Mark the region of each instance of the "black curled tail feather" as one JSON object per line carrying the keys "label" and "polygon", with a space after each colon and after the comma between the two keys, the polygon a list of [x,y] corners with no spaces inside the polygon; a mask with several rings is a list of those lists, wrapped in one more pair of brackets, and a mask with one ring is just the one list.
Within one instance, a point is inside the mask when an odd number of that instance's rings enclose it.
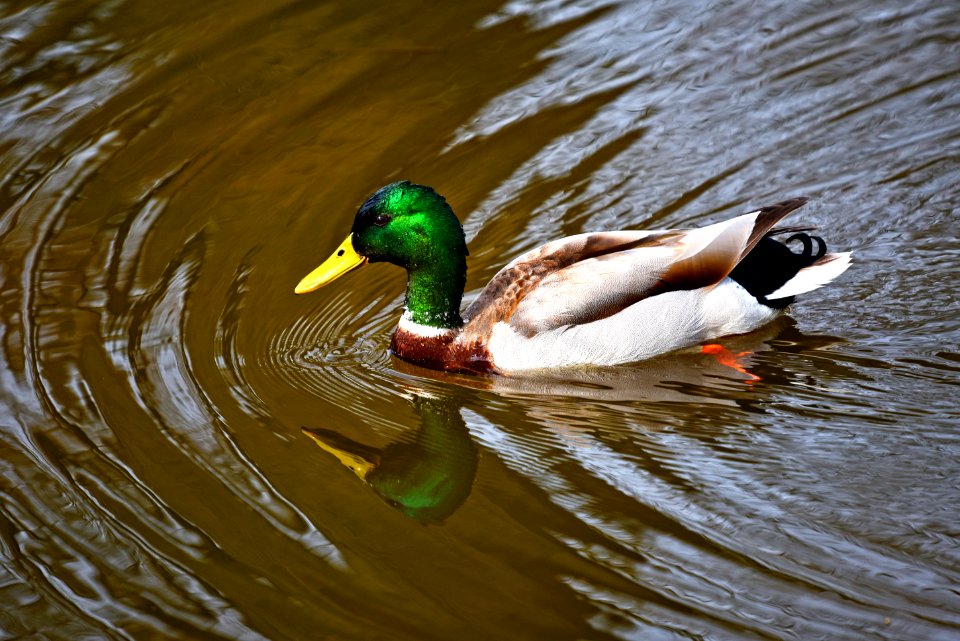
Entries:
{"label": "black curled tail feather", "polygon": [[[803,249],[802,256],[811,258],[809,265],[826,254],[826,243],[820,236],[812,236],[806,233],[795,233],[786,239],[785,244],[788,244],[795,240],[800,240],[803,245]],[[817,253],[814,255],[812,246],[815,241],[818,246]]]}
{"label": "black curled tail feather", "polygon": [[[766,296],[776,291],[795,276],[800,270],[813,264],[825,255],[827,250],[826,243],[821,237],[808,234],[804,231],[795,233],[782,242],[775,240],[770,233],[763,237],[756,245],[738,264],[729,276],[743,287],[761,303],[776,309],[785,308],[795,300],[793,296],[768,300]],[[798,240],[803,248],[798,253],[791,250],[788,245]]]}

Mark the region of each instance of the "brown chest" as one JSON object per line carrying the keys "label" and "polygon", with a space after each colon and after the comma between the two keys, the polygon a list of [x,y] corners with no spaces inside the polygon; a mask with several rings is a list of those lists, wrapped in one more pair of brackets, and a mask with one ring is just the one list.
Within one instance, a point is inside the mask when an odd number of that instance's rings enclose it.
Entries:
{"label": "brown chest", "polygon": [[478,341],[464,341],[455,333],[437,336],[422,336],[398,327],[393,336],[390,349],[399,358],[427,368],[460,373],[489,373],[495,370],[490,352]]}

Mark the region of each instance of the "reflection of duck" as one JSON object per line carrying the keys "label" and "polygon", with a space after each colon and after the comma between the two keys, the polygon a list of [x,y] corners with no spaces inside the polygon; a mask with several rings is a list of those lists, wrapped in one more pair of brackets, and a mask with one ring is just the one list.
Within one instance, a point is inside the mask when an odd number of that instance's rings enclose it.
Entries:
{"label": "reflection of duck", "polygon": [[466,275],[466,246],[462,227],[444,198],[428,187],[400,181],[380,189],[359,208],[350,234],[333,255],[298,284],[296,293],[310,292],[367,262],[388,261],[408,270],[406,309],[390,346],[399,357],[435,369],[474,372],[526,370],[577,364],[607,365],[635,361],[725,335],[748,332],[771,320],[799,294],[818,288],[841,274],[849,266],[850,253],[826,254],[825,242],[800,230],[788,239],[803,242],[803,252],[795,253],[773,238],[775,224],[806,201],[793,199],[700,229],[587,233],[560,239],[519,256],[500,271],[466,310],[464,320],[459,312]]}
{"label": "reflection of duck", "polygon": [[419,397],[414,402],[422,425],[413,443],[393,443],[381,450],[354,441],[334,431],[325,429],[303,429],[321,448],[330,453],[367,483],[381,498],[408,516],[422,523],[440,523],[458,509],[470,493],[478,463],[478,451],[453,400]]}

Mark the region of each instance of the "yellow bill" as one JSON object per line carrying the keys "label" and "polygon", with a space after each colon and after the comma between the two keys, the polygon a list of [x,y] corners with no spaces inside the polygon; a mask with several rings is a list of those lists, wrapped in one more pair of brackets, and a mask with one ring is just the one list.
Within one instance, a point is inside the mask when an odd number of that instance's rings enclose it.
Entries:
{"label": "yellow bill", "polygon": [[366,263],[368,258],[359,255],[354,248],[352,242],[352,234],[350,234],[330,257],[300,281],[294,290],[297,295],[313,291],[329,283],[350,271]]}
{"label": "yellow bill", "polygon": [[318,433],[306,428],[302,428],[302,432],[308,436],[318,445],[324,450],[334,456],[345,466],[352,470],[360,479],[365,480],[367,475],[376,467],[375,463],[367,460],[358,455],[336,447],[325,441]]}

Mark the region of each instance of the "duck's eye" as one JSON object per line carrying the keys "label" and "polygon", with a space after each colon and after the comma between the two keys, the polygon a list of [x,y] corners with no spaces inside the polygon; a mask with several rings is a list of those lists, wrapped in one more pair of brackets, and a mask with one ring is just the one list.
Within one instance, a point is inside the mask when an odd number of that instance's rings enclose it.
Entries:
{"label": "duck's eye", "polygon": [[374,225],[381,227],[385,226],[391,220],[389,216],[385,214],[378,214],[373,221]]}

